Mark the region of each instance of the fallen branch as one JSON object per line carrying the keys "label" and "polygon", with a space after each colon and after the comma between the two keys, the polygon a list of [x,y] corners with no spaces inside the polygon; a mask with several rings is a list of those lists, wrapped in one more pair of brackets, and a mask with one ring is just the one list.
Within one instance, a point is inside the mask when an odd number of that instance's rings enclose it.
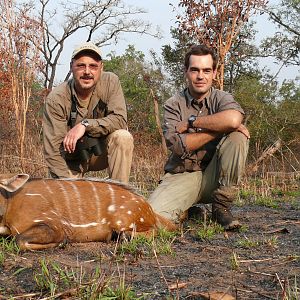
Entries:
{"label": "fallen branch", "polygon": [[281,139],[278,139],[274,144],[270,146],[265,150],[263,152],[261,156],[253,163],[247,166],[246,171],[246,173],[248,176],[253,174],[253,173],[257,172],[259,164],[266,159],[271,156],[281,148],[282,144],[282,143]]}

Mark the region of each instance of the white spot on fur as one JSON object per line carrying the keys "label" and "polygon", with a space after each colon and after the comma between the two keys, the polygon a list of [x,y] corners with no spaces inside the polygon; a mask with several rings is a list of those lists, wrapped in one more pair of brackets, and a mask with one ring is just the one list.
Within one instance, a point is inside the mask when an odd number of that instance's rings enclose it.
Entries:
{"label": "white spot on fur", "polygon": [[120,221],[119,219],[116,223],[116,225],[120,226],[122,223],[121,219]]}
{"label": "white spot on fur", "polygon": [[132,222],[129,226],[129,228],[133,229],[134,227],[135,229],[135,224],[133,223]]}
{"label": "white spot on fur", "polygon": [[117,211],[116,210],[115,205],[113,204],[108,207],[108,211],[113,212]]}
{"label": "white spot on fur", "polygon": [[140,221],[143,222],[144,222],[144,218],[140,218]]}
{"label": "white spot on fur", "polygon": [[42,220],[36,219],[38,220],[33,220],[33,222],[37,223],[44,222],[44,220]]}
{"label": "white spot on fur", "polygon": [[111,196],[111,199],[114,203],[115,199],[115,190],[111,184],[108,184],[108,188],[110,192]]}
{"label": "white spot on fur", "polygon": [[11,232],[9,228],[5,226],[0,226],[0,235],[6,235],[11,234]]}
{"label": "white spot on fur", "polygon": [[70,223],[70,226],[78,228],[81,228],[94,227],[100,224],[96,222],[92,222],[94,223],[80,224],[76,224]]}
{"label": "white spot on fur", "polygon": [[126,229],[127,228],[123,227],[119,230],[121,231],[125,231]]}
{"label": "white spot on fur", "polygon": [[123,194],[121,197],[122,198],[124,198],[122,199],[126,198]]}
{"label": "white spot on fur", "polygon": [[41,196],[41,194],[35,194],[27,193],[24,195],[29,196]]}
{"label": "white spot on fur", "polygon": [[125,208],[122,204],[120,207],[120,209],[124,209]]}
{"label": "white spot on fur", "polygon": [[130,215],[133,213],[130,211],[130,210],[126,213]]}
{"label": "white spot on fur", "polygon": [[107,221],[106,218],[104,218],[101,220],[101,224],[106,224]]}

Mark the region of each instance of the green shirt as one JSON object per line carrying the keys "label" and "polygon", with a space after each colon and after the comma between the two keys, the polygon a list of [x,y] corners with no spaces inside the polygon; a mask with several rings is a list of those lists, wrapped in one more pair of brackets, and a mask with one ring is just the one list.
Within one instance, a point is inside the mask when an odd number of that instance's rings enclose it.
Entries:
{"label": "green shirt", "polygon": [[[214,114],[225,110],[234,109],[244,114],[244,112],[240,105],[236,102],[231,94],[214,88],[211,88],[210,94],[199,103],[191,96],[187,88],[167,100],[164,106],[164,119],[163,130],[168,149],[172,152],[165,166],[165,172],[174,173],[181,173],[186,171],[190,172],[195,171],[204,170],[214,155],[217,145],[222,137],[220,136],[214,140],[208,143],[196,151],[187,151],[186,146],[186,137],[187,133],[180,134],[176,132],[176,126],[179,121],[188,121],[188,119],[191,115],[202,116]],[[189,129],[189,132],[195,132],[195,129]]]}

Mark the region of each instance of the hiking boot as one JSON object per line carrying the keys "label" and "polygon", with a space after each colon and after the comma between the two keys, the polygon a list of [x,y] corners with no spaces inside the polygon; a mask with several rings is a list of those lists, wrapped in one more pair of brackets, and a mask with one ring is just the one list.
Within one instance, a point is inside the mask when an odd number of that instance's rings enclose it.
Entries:
{"label": "hiking boot", "polygon": [[205,221],[206,219],[206,208],[196,204],[196,205],[191,206],[188,210],[188,219],[192,219],[201,221]]}
{"label": "hiking boot", "polygon": [[222,226],[225,230],[233,230],[238,228],[242,226],[236,218],[235,220],[229,208],[221,207],[219,207],[214,204],[212,206],[212,220],[216,222]]}
{"label": "hiking boot", "polygon": [[221,186],[213,193],[212,215],[212,219],[224,227],[225,230],[232,230],[240,227],[241,225],[238,220],[234,218],[230,210],[230,208],[235,197],[237,190],[237,189],[233,187],[229,187]]}

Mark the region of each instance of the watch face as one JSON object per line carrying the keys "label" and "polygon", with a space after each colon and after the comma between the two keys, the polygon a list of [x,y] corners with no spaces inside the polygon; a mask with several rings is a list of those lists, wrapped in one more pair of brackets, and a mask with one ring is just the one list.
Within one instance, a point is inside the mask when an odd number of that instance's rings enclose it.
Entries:
{"label": "watch face", "polygon": [[190,116],[188,120],[189,126],[189,127],[193,127],[193,123],[196,119],[196,116],[192,115],[193,116]]}
{"label": "watch face", "polygon": [[82,120],[81,123],[83,125],[86,127],[89,126],[89,122],[86,120]]}

